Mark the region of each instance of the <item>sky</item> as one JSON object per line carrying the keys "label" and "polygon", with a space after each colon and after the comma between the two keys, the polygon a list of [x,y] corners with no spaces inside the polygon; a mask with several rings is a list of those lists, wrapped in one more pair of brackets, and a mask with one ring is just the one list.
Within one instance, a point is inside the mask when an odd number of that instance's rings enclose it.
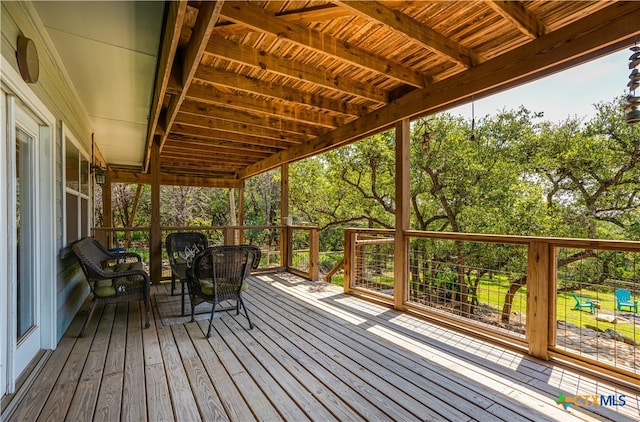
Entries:
{"label": "sky", "polygon": [[[533,112],[544,112],[544,120],[551,121],[556,123],[575,116],[588,119],[595,115],[595,109],[593,105],[599,102],[608,102],[616,97],[627,93],[627,84],[630,71],[628,67],[629,57],[633,52],[626,48],[615,53],[509,90],[478,100],[474,101],[475,115],[476,119],[489,115],[494,115],[503,109],[509,110],[518,109],[521,105]],[[448,110],[449,113],[471,119],[471,103]]]}

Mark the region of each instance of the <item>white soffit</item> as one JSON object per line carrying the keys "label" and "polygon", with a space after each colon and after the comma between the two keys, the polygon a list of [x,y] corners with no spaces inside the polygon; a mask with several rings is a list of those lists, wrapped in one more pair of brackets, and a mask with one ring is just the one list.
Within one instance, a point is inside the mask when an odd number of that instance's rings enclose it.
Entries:
{"label": "white soffit", "polygon": [[96,144],[107,161],[112,164],[141,166],[144,157],[149,111],[152,98],[162,23],[164,3],[160,1],[36,1],[34,5],[54,44],[69,76],[94,126]]}

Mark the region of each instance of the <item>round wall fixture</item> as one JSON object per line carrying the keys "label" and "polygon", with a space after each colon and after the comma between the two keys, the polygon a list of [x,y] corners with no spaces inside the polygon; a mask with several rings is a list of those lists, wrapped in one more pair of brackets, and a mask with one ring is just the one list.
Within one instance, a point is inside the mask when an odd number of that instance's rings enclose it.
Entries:
{"label": "round wall fixture", "polygon": [[17,58],[19,70],[23,79],[29,83],[34,83],[38,81],[39,73],[39,66],[37,50],[32,40],[20,35],[17,42]]}

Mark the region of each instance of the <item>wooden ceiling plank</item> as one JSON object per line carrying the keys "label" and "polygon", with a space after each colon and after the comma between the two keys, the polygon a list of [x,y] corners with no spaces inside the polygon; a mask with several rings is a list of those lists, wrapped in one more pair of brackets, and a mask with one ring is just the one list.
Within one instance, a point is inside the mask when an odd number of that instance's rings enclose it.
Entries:
{"label": "wooden ceiling plank", "polygon": [[213,160],[208,161],[204,160],[197,162],[189,160],[180,160],[172,159],[169,161],[160,161],[160,168],[166,170],[167,165],[172,171],[178,172],[182,170],[198,171],[204,174],[207,172],[213,172],[236,173],[243,166],[217,162]]}
{"label": "wooden ceiling plank", "polygon": [[[264,113],[265,115],[276,116],[287,119],[329,128],[334,128],[339,126],[347,121],[346,115],[342,115],[338,116],[329,114],[325,112],[313,112],[280,102],[268,101],[250,96],[226,94],[212,87],[196,84],[192,84],[187,94],[187,97],[196,101],[207,104],[217,104],[238,109],[244,109]],[[360,115],[366,114],[364,110]]]}
{"label": "wooden ceiling plank", "polygon": [[[315,22],[320,22],[352,16],[352,12],[332,4],[327,4],[316,7],[290,11],[276,14],[277,17],[287,22],[292,22],[304,25]],[[240,35],[253,32],[253,29],[239,23],[231,22],[224,22],[215,27],[211,36],[221,36]],[[425,0],[415,0],[411,1],[386,1],[380,2],[389,8],[399,9],[418,6]]]}
{"label": "wooden ceiling plank", "polygon": [[221,130],[201,128],[193,126],[179,124],[175,124],[171,134],[175,134],[187,136],[203,139],[220,140],[267,146],[273,148],[286,149],[298,143],[285,140],[277,139]]}
{"label": "wooden ceiling plank", "polygon": [[[301,24],[305,24],[313,22],[319,22],[333,19],[337,19],[349,15],[349,12],[332,4],[326,5],[311,9],[305,9],[275,15],[281,19],[288,22],[292,22]],[[239,23],[232,22],[223,24],[214,28],[212,36],[224,36],[245,34],[254,30]]]}
{"label": "wooden ceiling plank", "polygon": [[[168,107],[165,126],[168,132],[171,128],[191,82],[200,62],[212,30],[218,18],[223,5],[223,0],[218,1],[206,2],[201,3],[196,22],[188,45],[184,54],[184,58],[182,62],[182,88],[179,96],[172,96]],[[159,146],[161,151],[167,136],[165,133],[161,138]]]}
{"label": "wooden ceiling plank", "polygon": [[265,32],[294,43],[306,49],[310,49],[333,57],[364,69],[374,71],[379,74],[393,79],[401,83],[421,88],[426,86],[425,77],[409,68],[373,55],[366,51],[356,47],[348,45],[342,41],[323,33],[295,23],[285,21],[266,11],[256,3],[231,1],[224,4],[221,14],[230,20],[244,24],[258,31]]}
{"label": "wooden ceiling plank", "polygon": [[201,148],[210,151],[219,151],[239,154],[243,154],[259,156],[268,156],[280,150],[277,148],[266,147],[262,145],[253,145],[244,143],[220,140],[206,140],[178,135],[173,134],[167,138],[167,141],[165,147],[175,146],[176,147],[184,147],[188,149],[197,149]]}
{"label": "wooden ceiling plank", "polygon": [[255,154],[244,150],[242,155],[237,151],[230,151],[218,148],[216,148],[192,147],[188,148],[182,145],[176,146],[178,145],[169,146],[168,141],[164,148],[168,148],[165,152],[163,149],[163,157],[178,157],[193,158],[197,159],[207,155],[211,155],[222,158],[228,158],[237,162],[252,163],[268,157],[271,154]]}
{"label": "wooden ceiling plank", "polygon": [[581,59],[589,59],[615,51],[622,44],[631,44],[640,34],[640,2],[618,2],[511,51],[472,68],[460,75],[438,82],[426,89],[413,91],[384,107],[319,137],[312,141],[280,152],[240,171],[238,175],[243,179],[277,167],[283,164],[311,156],[366,137],[392,127],[394,123],[404,118],[412,118],[441,111],[472,97],[478,98],[505,88],[524,83],[580,63]]}
{"label": "wooden ceiling plank", "polygon": [[256,158],[265,158],[274,153],[271,151],[262,151],[258,149],[239,149],[232,147],[223,147],[216,145],[212,145],[201,142],[193,142],[173,139],[171,136],[167,141],[165,147],[171,149],[166,152],[171,153],[198,154],[202,154],[217,153],[224,154],[228,156],[235,156],[240,158],[252,160]]}
{"label": "wooden ceiling plank", "polygon": [[202,117],[184,113],[178,113],[174,122],[203,128],[229,131],[264,137],[269,137],[275,139],[286,140],[290,142],[297,143],[308,141],[310,137],[305,135],[281,130],[268,128],[240,123],[208,117]]}
{"label": "wooden ceiling plank", "polygon": [[321,71],[306,64],[278,57],[252,47],[221,38],[210,38],[206,53],[215,56],[283,76],[308,83],[342,92],[351,95],[360,97],[383,104],[389,103],[389,93],[370,84],[362,83],[355,80],[342,77],[338,74]]}
{"label": "wooden ceiling plank", "polygon": [[[226,165],[241,166],[245,166],[259,161],[259,159],[255,159],[239,158],[238,156],[216,153],[209,154],[202,152],[196,155],[183,152],[163,151],[162,159],[167,161],[174,162],[182,161],[186,163],[193,163],[210,162],[215,159],[216,164],[221,163]],[[207,159],[204,157],[210,157]]]}
{"label": "wooden ceiling plank", "polygon": [[323,133],[326,133],[329,129],[325,128],[321,128],[311,125],[270,116],[271,115],[262,115],[244,110],[240,110],[214,105],[200,103],[190,100],[183,102],[180,112],[206,117],[211,117],[219,119],[249,124],[256,126],[280,130],[295,133],[314,136],[318,136]]}
{"label": "wooden ceiling plank", "polygon": [[531,39],[535,39],[545,35],[549,32],[544,22],[526,8],[524,4],[520,2],[493,0],[486,3],[495,11],[508,20],[520,31]]}
{"label": "wooden ceiling plank", "polygon": [[414,42],[435,53],[446,57],[456,63],[461,64],[467,68],[472,67],[482,62],[480,56],[470,49],[446,37],[423,24],[400,12],[391,9],[379,3],[372,1],[354,1],[350,0],[346,1],[340,1],[336,2],[341,6],[363,17],[374,20],[403,35]]}
{"label": "wooden ceiling plank", "polygon": [[[252,93],[284,101],[302,106],[312,105],[313,107],[333,112],[351,115],[359,111],[366,110],[366,113],[371,111],[365,107],[354,106],[351,102],[333,99],[276,84],[269,84],[258,79],[246,77],[246,76],[227,71],[215,69],[208,66],[201,66],[198,70],[195,76],[196,78],[214,85],[224,87],[240,90],[248,93]],[[363,114],[356,114],[357,117]]]}
{"label": "wooden ceiling plank", "polygon": [[158,63],[166,64],[166,66],[160,65],[157,73],[154,88],[151,111],[145,150],[145,156],[143,166],[146,172],[148,168],[152,145],[161,112],[163,101],[171,73],[171,68],[178,46],[180,32],[184,19],[187,4],[186,0],[169,2],[164,30]]}

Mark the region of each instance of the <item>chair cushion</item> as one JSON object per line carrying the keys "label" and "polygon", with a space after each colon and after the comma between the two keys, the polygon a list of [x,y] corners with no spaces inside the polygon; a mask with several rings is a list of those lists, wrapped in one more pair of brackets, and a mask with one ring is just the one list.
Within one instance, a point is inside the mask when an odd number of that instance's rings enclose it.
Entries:
{"label": "chair cushion", "polygon": [[[214,292],[213,281],[212,279],[200,279],[200,288],[203,294],[210,296],[213,296]],[[248,285],[246,281],[243,281],[241,290],[244,291],[248,288]]]}
{"label": "chair cushion", "polygon": [[128,271],[135,270],[143,270],[143,263],[141,262],[135,261],[137,262],[133,262],[119,263],[112,266],[114,272]]}
{"label": "chair cushion", "polygon": [[95,281],[94,291],[94,295],[98,297],[108,297],[116,295],[116,289],[111,280],[107,279],[102,280]]}

